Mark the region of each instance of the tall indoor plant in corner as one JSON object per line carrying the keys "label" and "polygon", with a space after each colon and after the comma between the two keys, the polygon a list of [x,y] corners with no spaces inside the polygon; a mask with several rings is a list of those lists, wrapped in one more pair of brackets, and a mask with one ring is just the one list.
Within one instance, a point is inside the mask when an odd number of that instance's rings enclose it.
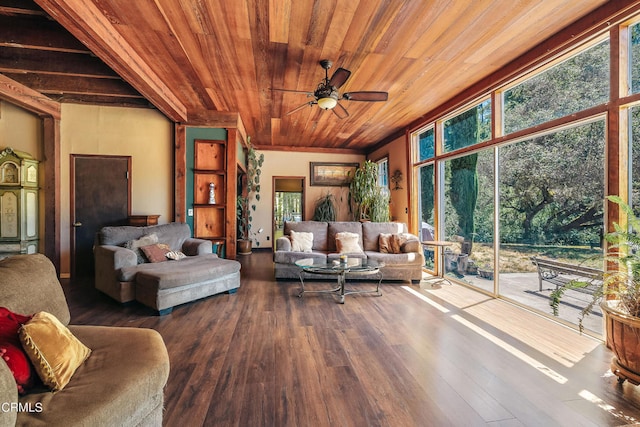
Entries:
{"label": "tall indoor plant in corner", "polygon": [[[247,142],[246,169],[246,186],[243,192],[239,194],[237,200],[238,254],[250,254],[252,247],[252,240],[251,223],[253,219],[252,214],[257,208],[256,204],[260,199],[260,182],[261,170],[264,160],[264,154],[257,152],[251,143],[249,136]],[[260,243],[256,241],[256,246]]]}
{"label": "tall indoor plant in corner", "polygon": [[349,206],[355,221],[366,221],[383,222],[389,220],[389,196],[387,191],[378,186],[378,164],[367,159],[356,171],[350,183],[349,190]]}
{"label": "tall indoor plant in corner", "polygon": [[[605,316],[607,346],[615,353],[611,363],[611,369],[621,383],[627,380],[636,385],[640,384],[640,234],[640,220],[629,206],[619,196],[609,196],[608,200],[618,205],[627,219],[627,225],[614,224],[614,231],[606,234],[605,239],[609,245],[605,258],[608,267],[603,276],[603,284],[596,289],[590,302],[581,312],[579,323],[582,332],[582,319],[590,313],[594,305],[599,304]],[[583,281],[574,281],[552,292],[550,303],[556,316],[560,301],[566,289],[587,287],[591,284]]]}

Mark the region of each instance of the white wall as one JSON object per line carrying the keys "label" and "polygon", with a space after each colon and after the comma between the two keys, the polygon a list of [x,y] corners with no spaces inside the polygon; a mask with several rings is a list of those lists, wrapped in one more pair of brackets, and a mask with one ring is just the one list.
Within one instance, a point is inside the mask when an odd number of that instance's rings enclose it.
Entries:
{"label": "white wall", "polygon": [[324,187],[310,186],[310,162],[330,162],[361,163],[365,160],[363,155],[278,151],[264,151],[258,151],[265,156],[261,177],[261,199],[257,204],[256,214],[253,215],[252,232],[262,227],[265,231],[258,235],[259,247],[270,247],[272,243],[273,191],[273,177],[301,176],[305,178],[305,219],[310,220],[313,216],[315,201],[320,197],[328,192],[333,193],[338,203],[338,220],[350,220],[347,202],[348,192],[348,187]]}
{"label": "white wall", "polygon": [[173,139],[171,122],[156,110],[148,109],[95,106],[71,104],[62,104],[62,113],[60,134],[61,141],[61,271],[63,276],[70,273],[70,236],[71,231],[70,192],[70,159],[72,154],[119,155],[132,157],[132,214],[160,214],[159,223],[166,223],[172,221],[173,179]]}

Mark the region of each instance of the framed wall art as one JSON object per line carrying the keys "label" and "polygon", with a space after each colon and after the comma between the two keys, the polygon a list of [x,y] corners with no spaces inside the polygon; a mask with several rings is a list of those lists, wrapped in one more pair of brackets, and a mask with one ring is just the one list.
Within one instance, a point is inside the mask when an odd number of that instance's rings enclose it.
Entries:
{"label": "framed wall art", "polygon": [[341,163],[319,162],[310,162],[310,186],[347,186],[351,181],[359,164],[357,163]]}

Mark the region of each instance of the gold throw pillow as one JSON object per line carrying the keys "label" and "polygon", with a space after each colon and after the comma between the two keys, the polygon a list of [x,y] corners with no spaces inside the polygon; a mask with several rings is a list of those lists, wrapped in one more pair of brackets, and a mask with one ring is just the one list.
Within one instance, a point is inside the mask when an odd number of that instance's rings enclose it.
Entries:
{"label": "gold throw pillow", "polygon": [[34,366],[43,383],[54,391],[62,390],[68,383],[78,367],[89,357],[91,350],[83,344],[52,314],[45,312],[39,312],[34,315],[32,319],[22,326],[19,331],[20,340],[24,349]]}

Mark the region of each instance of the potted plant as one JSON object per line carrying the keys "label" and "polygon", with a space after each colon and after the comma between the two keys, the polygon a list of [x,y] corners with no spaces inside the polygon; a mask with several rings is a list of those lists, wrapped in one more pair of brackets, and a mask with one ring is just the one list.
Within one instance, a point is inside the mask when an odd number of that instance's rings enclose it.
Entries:
{"label": "potted plant", "polygon": [[[579,330],[583,332],[583,319],[590,314],[595,305],[599,304],[605,316],[607,345],[614,353],[611,365],[611,369],[621,383],[627,380],[636,385],[640,384],[640,234],[640,220],[629,206],[619,196],[608,196],[608,200],[618,205],[627,218],[627,227],[614,222],[614,231],[606,234],[604,239],[610,244],[604,258],[608,266],[603,276],[602,285],[596,288],[589,303],[581,312],[579,318]],[[550,302],[554,315],[558,314],[559,305],[564,292],[568,289],[582,288],[592,285],[591,282],[575,280],[552,292]]]}
{"label": "potted plant", "polygon": [[382,222],[389,220],[389,196],[387,191],[378,186],[378,165],[370,160],[366,160],[355,172],[354,176],[350,183],[349,190],[349,204],[354,220]]}
{"label": "potted plant", "polygon": [[315,221],[324,221],[322,222],[336,221],[337,216],[337,212],[335,204],[335,199],[334,195],[330,193],[326,193],[326,194],[317,199],[316,201],[313,219]]}
{"label": "potted plant", "polygon": [[252,213],[256,211],[256,204],[260,199],[260,182],[261,170],[264,160],[264,154],[257,152],[250,141],[250,136],[247,140],[246,171],[246,189],[237,198],[237,217],[238,237],[237,246],[238,254],[250,254],[252,247],[252,240],[255,240],[256,246],[260,246],[256,238],[256,233],[251,233],[252,219],[253,221]]}

